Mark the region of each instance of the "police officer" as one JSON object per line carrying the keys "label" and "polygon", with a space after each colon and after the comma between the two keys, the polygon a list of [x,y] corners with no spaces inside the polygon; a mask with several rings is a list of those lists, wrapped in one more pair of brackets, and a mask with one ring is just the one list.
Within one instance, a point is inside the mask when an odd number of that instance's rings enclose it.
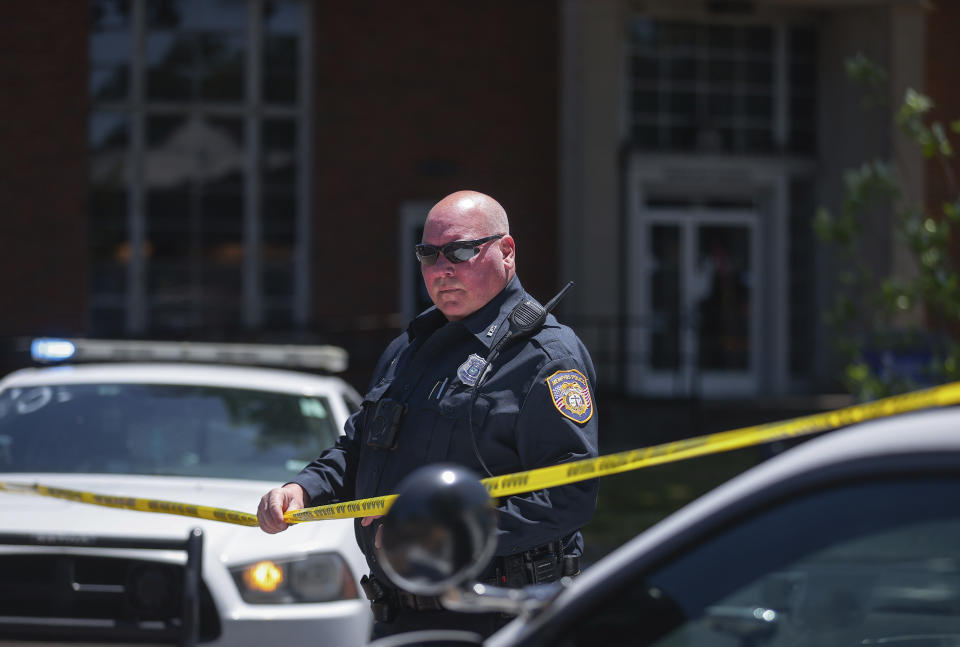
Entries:
{"label": "police officer", "polygon": [[[475,191],[460,191],[443,198],[428,213],[421,244],[415,246],[425,284],[434,306],[419,314],[382,354],[360,411],[350,418],[338,443],[307,466],[292,482],[264,494],[257,511],[261,529],[271,534],[287,528],[282,513],[302,507],[394,493],[400,480],[421,465],[436,462],[460,463],[484,477],[514,472],[597,456],[597,417],[593,386],[596,374],[589,353],[574,332],[549,315],[541,328],[521,334],[511,331],[510,312],[528,298],[515,273],[516,249],[505,211],[495,199]],[[497,555],[481,579],[504,586],[522,586],[576,573],[583,546],[580,528],[592,518],[598,490],[595,480],[503,498],[499,502]],[[418,629],[472,629],[486,637],[507,620],[502,615],[455,613],[443,609],[437,600],[396,589],[385,577],[374,552],[380,522],[369,516],[356,524],[357,539],[371,570],[362,580],[375,616],[373,638]],[[498,352],[487,368],[484,361],[494,347]]]}

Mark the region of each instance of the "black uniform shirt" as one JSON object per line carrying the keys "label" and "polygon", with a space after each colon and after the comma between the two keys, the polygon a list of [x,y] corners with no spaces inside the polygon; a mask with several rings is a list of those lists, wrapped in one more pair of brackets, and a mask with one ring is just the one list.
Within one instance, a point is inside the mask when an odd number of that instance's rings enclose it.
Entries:
{"label": "black uniform shirt", "polygon": [[[458,369],[467,370],[471,354],[485,358],[492,346],[509,328],[508,316],[514,307],[528,296],[515,276],[500,294],[472,315],[451,323],[433,306],[412,321],[406,332],[394,340],[380,358],[362,408],[349,419],[337,444],[311,463],[293,480],[306,490],[313,505],[393,494],[402,478],[426,463],[451,462],[466,466],[482,477],[487,476],[476,456],[469,434],[473,433],[484,463],[496,475],[597,456],[597,414],[592,392],[596,374],[588,352],[574,332],[549,315],[544,326],[532,336],[507,343],[485,376],[471,414],[473,429],[468,430],[468,407],[472,388],[458,376]],[[515,554],[560,539],[568,553],[582,553],[582,539],[578,530],[591,519],[596,503],[598,482],[593,480],[500,499],[497,555]],[[385,398],[406,405],[390,449],[370,445],[372,413]],[[358,540],[373,568],[372,535],[376,527],[361,528],[357,522]]]}

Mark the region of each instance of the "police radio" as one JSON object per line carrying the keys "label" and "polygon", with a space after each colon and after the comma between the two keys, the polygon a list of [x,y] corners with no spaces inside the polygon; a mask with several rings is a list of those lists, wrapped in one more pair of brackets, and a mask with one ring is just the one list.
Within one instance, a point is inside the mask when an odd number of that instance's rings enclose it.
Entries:
{"label": "police radio", "polygon": [[486,375],[486,370],[509,342],[529,336],[536,332],[544,325],[547,316],[575,283],[570,280],[544,307],[532,298],[526,299],[517,304],[510,313],[507,318],[509,325],[507,332],[494,344],[480,368],[476,382],[472,386],[471,396],[467,412],[468,431],[470,435],[474,452],[476,457],[487,474],[492,477],[492,473],[483,460],[479,450],[472,424],[472,411],[479,393],[479,388]]}
{"label": "police radio", "polygon": [[574,283],[571,281],[543,307],[533,299],[526,299],[517,304],[507,318],[510,324],[508,331],[495,345],[491,350],[486,359],[486,364],[490,364],[509,341],[531,335],[540,329],[544,324],[547,316],[565,295]]}

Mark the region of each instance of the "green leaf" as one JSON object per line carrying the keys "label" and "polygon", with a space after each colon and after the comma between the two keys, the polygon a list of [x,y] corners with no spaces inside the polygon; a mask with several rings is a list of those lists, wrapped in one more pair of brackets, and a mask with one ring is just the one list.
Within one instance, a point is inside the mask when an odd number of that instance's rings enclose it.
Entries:
{"label": "green leaf", "polygon": [[[916,388],[910,377],[874,374],[863,358],[864,347],[908,350],[927,347],[937,352],[928,369],[930,376],[960,378],[960,292],[960,258],[955,251],[960,242],[960,199],[953,177],[944,178],[950,194],[938,213],[930,215],[904,197],[900,178],[884,160],[872,159],[844,172],[842,206],[833,213],[822,207],[813,218],[813,227],[822,240],[838,246],[833,284],[837,292],[823,316],[833,329],[834,346],[848,361],[840,379],[859,398],[872,398]],[[960,119],[927,124],[935,101],[913,88],[908,88],[893,120],[927,158],[947,158],[956,155],[950,137],[960,133]],[[894,216],[895,242],[910,252],[915,270],[897,280],[884,264],[874,264],[874,272],[864,260],[865,235],[886,212]],[[886,73],[860,53],[844,62],[851,79],[866,84],[879,95],[888,95]],[[905,327],[902,312],[914,311],[922,325]],[[944,164],[939,170],[949,175],[951,169]]]}
{"label": "green leaf", "polygon": [[960,201],[956,201],[952,202],[943,203],[942,209],[943,213],[951,223],[960,225]]}
{"label": "green leaf", "polygon": [[924,251],[921,255],[921,263],[928,268],[932,268],[936,266],[940,260],[941,257],[938,249],[932,248]]}
{"label": "green leaf", "polygon": [[870,370],[867,364],[860,362],[858,363],[852,363],[846,368],[847,377],[856,382],[862,382],[870,377]]}
{"label": "green leaf", "polygon": [[908,88],[905,94],[904,105],[913,113],[922,114],[927,112],[932,109],[934,104],[929,97],[918,92],[912,88]]}
{"label": "green leaf", "polygon": [[865,56],[862,52],[859,52],[852,57],[847,58],[844,62],[846,74],[853,80],[863,83],[869,87],[874,88],[878,87],[886,81],[887,76],[885,71]]}
{"label": "green leaf", "polygon": [[823,207],[819,207],[816,211],[813,221],[813,228],[818,237],[825,241],[831,241],[835,240],[835,232],[836,224],[829,210]]}
{"label": "green leaf", "polygon": [[953,155],[953,149],[951,144],[941,123],[937,122],[931,125],[931,131],[937,143],[937,147],[940,154],[949,157]]}
{"label": "green leaf", "polygon": [[948,355],[943,362],[943,367],[947,376],[951,378],[955,378],[958,372],[958,366],[960,366],[956,354]]}

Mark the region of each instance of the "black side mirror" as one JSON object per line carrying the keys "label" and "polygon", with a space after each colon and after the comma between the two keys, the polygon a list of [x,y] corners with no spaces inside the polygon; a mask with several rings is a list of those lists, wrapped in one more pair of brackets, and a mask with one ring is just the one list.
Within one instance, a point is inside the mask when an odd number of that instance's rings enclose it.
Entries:
{"label": "black side mirror", "polygon": [[436,464],[422,467],[409,475],[398,485],[398,496],[383,519],[381,545],[377,550],[379,560],[386,574],[396,586],[419,595],[438,595],[476,577],[485,569],[496,549],[496,510],[485,488],[471,471],[459,466]]}

